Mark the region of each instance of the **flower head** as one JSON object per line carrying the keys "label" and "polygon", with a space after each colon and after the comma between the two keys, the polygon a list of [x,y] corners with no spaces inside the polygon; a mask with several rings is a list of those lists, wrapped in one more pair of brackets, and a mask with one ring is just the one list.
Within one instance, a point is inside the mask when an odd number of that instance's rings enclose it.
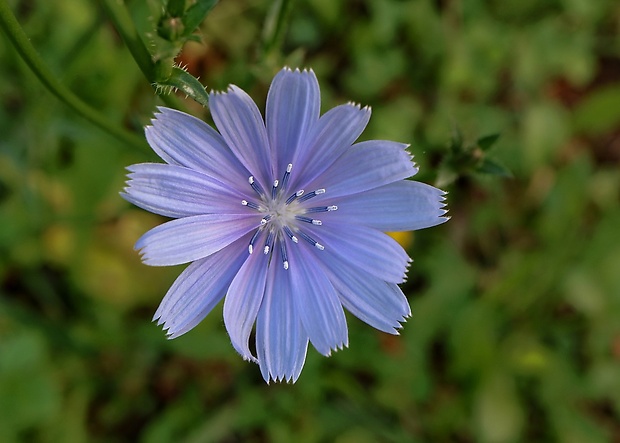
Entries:
{"label": "flower head", "polygon": [[[224,322],[235,349],[246,359],[259,363],[264,380],[295,381],[302,370],[309,342],[324,356],[349,344],[343,307],[373,327],[395,335],[410,313],[408,302],[397,284],[402,283],[410,260],[403,248],[383,231],[406,231],[437,225],[447,220],[443,206],[444,192],[426,184],[405,180],[418,172],[405,144],[375,140],[355,143],[369,121],[370,109],[352,104],[337,106],[320,117],[320,87],[313,72],[283,69],[275,77],[268,92],[265,121],[249,95],[233,85],[224,93],[210,93],[211,113],[219,133],[205,123],[189,115],[163,107],[146,129],[147,141],[166,164],[148,163],[130,166],[124,198],[142,208],[173,219],[145,233],[136,244],[146,265],[163,266],[190,263],[167,292],[154,317],[174,339],[194,327],[224,298]],[[256,355],[250,350],[249,339],[255,327]]]}

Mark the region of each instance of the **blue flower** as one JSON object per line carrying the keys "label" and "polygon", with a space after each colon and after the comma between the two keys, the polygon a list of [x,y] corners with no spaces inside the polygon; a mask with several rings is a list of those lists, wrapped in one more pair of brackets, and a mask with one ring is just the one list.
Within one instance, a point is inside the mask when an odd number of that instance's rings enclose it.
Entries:
{"label": "blue flower", "polygon": [[[355,143],[370,119],[370,110],[351,103],[335,107],[320,117],[320,90],[314,72],[284,69],[276,75],[268,92],[265,121],[251,97],[234,85],[224,93],[210,93],[211,114],[219,133],[205,123],[189,115],[163,107],[144,132],[151,147],[165,162],[130,165],[124,199],[144,209],[173,219],[145,233],[136,244],[145,263],[156,267],[191,263],[170,287],[154,317],[172,339],[194,328],[223,298],[223,319],[233,345],[243,358],[258,363],[265,381],[295,381],[301,373],[309,341],[323,356],[349,345],[344,308],[368,324],[393,335],[410,314],[409,303],[397,284],[403,283],[410,260],[403,248],[383,231],[405,231],[434,226],[447,220],[444,208],[444,192],[429,185],[405,179],[418,173],[405,144],[376,140]],[[249,339],[254,328],[256,356],[250,351]]]}

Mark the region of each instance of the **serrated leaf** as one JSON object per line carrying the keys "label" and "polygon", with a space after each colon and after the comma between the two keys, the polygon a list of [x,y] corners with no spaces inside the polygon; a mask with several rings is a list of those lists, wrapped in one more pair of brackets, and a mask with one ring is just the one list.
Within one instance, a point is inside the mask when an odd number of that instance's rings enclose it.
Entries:
{"label": "serrated leaf", "polygon": [[204,87],[194,76],[180,68],[174,67],[169,78],[164,81],[158,82],[158,86],[163,88],[170,87],[178,89],[205,107],[208,107],[208,103],[209,97]]}
{"label": "serrated leaf", "polygon": [[513,176],[512,175],[511,171],[501,164],[495,160],[488,158],[484,158],[475,171],[481,173],[508,178]]}
{"label": "serrated leaf", "polygon": [[183,23],[185,27],[185,31],[182,37],[189,37],[196,29],[215,5],[217,4],[218,0],[199,0],[190,7],[189,7],[182,18]]}
{"label": "serrated leaf", "polygon": [[487,151],[496,143],[500,136],[499,132],[498,134],[493,134],[485,136],[482,137],[478,139],[476,143],[478,147],[480,147],[483,151]]}

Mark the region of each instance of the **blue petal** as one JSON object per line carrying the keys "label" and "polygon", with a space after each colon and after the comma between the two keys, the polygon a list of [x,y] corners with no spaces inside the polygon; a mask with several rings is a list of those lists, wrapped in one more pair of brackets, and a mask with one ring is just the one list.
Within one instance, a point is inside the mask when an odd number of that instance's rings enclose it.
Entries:
{"label": "blue petal", "polygon": [[312,226],[304,227],[304,229],[311,232],[311,236],[324,246],[325,250],[320,252],[325,253],[324,259],[328,260],[332,254],[370,274],[385,281],[393,283],[400,283],[404,281],[407,268],[410,260],[403,248],[393,239],[386,234],[377,230],[360,225],[348,224],[329,220],[323,222],[322,226],[318,227]]}
{"label": "blue petal", "polygon": [[329,200],[330,204],[336,205],[339,210],[328,213],[330,218],[337,221],[362,224],[383,231],[405,231],[421,229],[437,225],[443,223],[449,219],[445,214],[445,192],[429,185],[418,182],[404,180],[364,192]]}
{"label": "blue petal", "polygon": [[226,144],[222,136],[204,122],[190,115],[171,109],[159,107],[160,113],[155,115],[151,126],[145,127],[145,133],[147,140],[154,151],[165,161],[170,164],[183,166],[200,171],[224,183],[244,189],[249,175]]}
{"label": "blue petal", "polygon": [[355,144],[307,188],[312,189],[323,188],[327,190],[320,199],[330,199],[340,196],[358,193],[404,179],[417,173],[417,169],[411,160],[411,156],[406,150],[407,145],[389,141],[372,140]]}
{"label": "blue petal", "polygon": [[247,235],[230,245],[206,258],[198,260],[189,265],[177,279],[168,291],[161,303],[153,318],[166,330],[170,339],[175,338],[189,331],[205,318],[206,316],[224,296],[230,284],[247,257],[247,245],[251,237]]}
{"label": "blue petal", "polygon": [[338,159],[354,143],[364,130],[369,120],[371,112],[369,107],[361,108],[352,104],[345,104],[334,108],[322,115],[309,133],[302,149],[297,149],[295,157],[292,162],[294,170],[291,181],[291,188],[296,189],[304,188]]}
{"label": "blue petal", "polygon": [[210,108],[214,122],[225,140],[238,159],[253,176],[260,182],[264,189],[271,188],[274,173],[273,168],[275,164],[275,154],[270,147],[264,122],[259,110],[247,93],[232,84],[226,93],[210,93]]}
{"label": "blue petal", "polygon": [[346,309],[362,320],[379,330],[393,334],[398,334],[397,330],[411,313],[407,299],[396,284],[386,282],[378,278],[372,276],[356,267],[352,266],[341,258],[331,255],[329,259],[324,262],[324,269],[330,276],[330,280],[338,292],[342,303]]}
{"label": "blue petal", "polygon": [[136,249],[140,249],[144,263],[154,266],[167,266],[187,263],[210,255],[222,249],[253,229],[260,225],[260,216],[206,214],[187,217],[170,221],[151,229],[140,238],[136,244]]}
{"label": "blue petal", "polygon": [[121,196],[130,202],[148,211],[165,216],[176,218],[194,215],[214,213],[227,214],[249,214],[254,213],[248,207],[241,204],[242,199],[249,197],[200,172],[180,166],[156,163],[135,164],[127,168],[129,170],[127,186]]}
{"label": "blue petal", "polygon": [[264,296],[269,256],[256,251],[249,256],[233,280],[226,295],[223,312],[225,325],[234,347],[244,359],[258,363],[257,359],[252,354],[249,348],[248,340]]}
{"label": "blue petal", "polygon": [[304,242],[289,247],[290,274],[292,291],[291,296],[295,299],[296,309],[300,316],[304,328],[313,346],[323,355],[329,356],[332,350],[342,349],[344,346],[348,346],[348,334],[345,315],[336,291],[324,272],[315,253],[323,254]]}
{"label": "blue petal", "polygon": [[269,268],[265,293],[258,315],[256,325],[256,346],[261,372],[265,381],[296,381],[300,374],[304,364],[307,351],[308,336],[304,329],[294,301],[294,294],[291,287],[289,271],[279,264],[283,262],[277,250],[273,257]]}
{"label": "blue petal", "polygon": [[278,159],[276,177],[281,177],[286,169],[287,165],[293,161],[295,153],[304,142],[311,127],[318,121],[320,110],[320,94],[318,82],[313,71],[295,71],[285,68],[278,73],[273,80],[268,94],[266,108],[266,123],[270,144]]}

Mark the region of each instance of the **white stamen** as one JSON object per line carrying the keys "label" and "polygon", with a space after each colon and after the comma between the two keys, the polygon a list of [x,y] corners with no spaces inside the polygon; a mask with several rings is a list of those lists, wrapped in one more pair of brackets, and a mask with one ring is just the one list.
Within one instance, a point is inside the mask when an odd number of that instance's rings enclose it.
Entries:
{"label": "white stamen", "polygon": [[327,211],[329,211],[329,212],[338,210],[338,206],[336,205],[332,205],[327,207]]}
{"label": "white stamen", "polygon": [[322,221],[315,219],[314,218],[311,222],[313,225],[320,226],[322,225]]}
{"label": "white stamen", "polygon": [[249,202],[246,200],[242,200],[241,203],[244,206],[246,206],[253,209],[260,210],[260,206],[257,204],[253,202]]}
{"label": "white stamen", "polygon": [[264,194],[262,189],[258,182],[256,182],[254,176],[250,176],[248,179],[248,181],[251,186],[258,195],[262,197]]}
{"label": "white stamen", "polygon": [[273,185],[274,188],[277,188],[279,184],[279,180],[274,180]]}
{"label": "white stamen", "polygon": [[290,162],[287,166],[286,171],[288,173],[290,173],[292,170],[293,165]]}
{"label": "white stamen", "polygon": [[248,247],[249,254],[252,254],[253,252],[253,246],[251,243]]}
{"label": "white stamen", "polygon": [[288,261],[284,261],[283,264],[284,269],[287,270],[289,269],[289,263]]}
{"label": "white stamen", "polygon": [[294,201],[296,199],[300,197],[304,194],[305,191],[302,189],[293,194],[286,200],[285,204],[288,205]]}
{"label": "white stamen", "polygon": [[297,237],[293,235],[291,238],[291,239],[294,243],[298,243],[298,239]]}
{"label": "white stamen", "polygon": [[317,242],[316,244],[315,242],[315,247],[320,250],[322,250],[320,251],[324,250],[324,246]]}
{"label": "white stamen", "polygon": [[322,188],[311,192],[303,196],[299,201],[302,202],[306,201],[318,195],[324,194],[327,191],[323,188]]}
{"label": "white stamen", "polygon": [[263,251],[265,255],[269,253],[270,247],[271,246],[267,245],[264,247],[264,251]]}

